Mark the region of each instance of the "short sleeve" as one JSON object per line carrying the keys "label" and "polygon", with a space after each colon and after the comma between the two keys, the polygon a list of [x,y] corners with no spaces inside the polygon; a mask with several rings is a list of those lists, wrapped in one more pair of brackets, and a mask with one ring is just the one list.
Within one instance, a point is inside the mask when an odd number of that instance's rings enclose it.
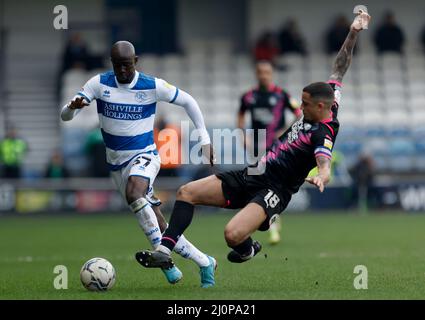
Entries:
{"label": "short sleeve", "polygon": [[[332,152],[335,138],[334,137],[330,132],[330,130],[325,128],[321,126],[317,131],[313,132],[312,138],[311,140],[313,144],[315,157],[322,156],[323,156],[330,159],[332,158]],[[324,123],[323,126],[325,126]]]}
{"label": "short sleeve", "polygon": [[89,103],[98,98],[100,96],[98,95],[100,80],[100,76],[98,75],[92,78],[86,82],[86,83],[78,93],[78,95],[83,96]]}
{"label": "short sleeve", "polygon": [[158,101],[163,101],[171,103],[175,103],[174,102],[178,96],[179,92],[178,88],[170,84],[164,80],[163,79],[155,78],[156,92],[156,96]]}

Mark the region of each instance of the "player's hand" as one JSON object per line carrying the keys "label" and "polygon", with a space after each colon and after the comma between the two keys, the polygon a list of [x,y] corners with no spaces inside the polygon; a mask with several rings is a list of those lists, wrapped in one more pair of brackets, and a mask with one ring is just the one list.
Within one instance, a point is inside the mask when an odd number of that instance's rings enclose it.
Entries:
{"label": "player's hand", "polygon": [[202,153],[204,157],[209,160],[211,166],[215,166],[214,165],[216,161],[216,157],[214,149],[212,145],[213,144],[207,144],[202,146]]}
{"label": "player's hand", "polygon": [[77,97],[77,98],[69,103],[68,106],[71,110],[79,109],[83,109],[82,108],[89,105],[84,98],[85,97]]}
{"label": "player's hand", "polygon": [[351,25],[351,29],[356,31],[360,31],[368,28],[368,25],[371,19],[371,16],[367,13],[361,10],[360,9]]}
{"label": "player's hand", "polygon": [[321,192],[325,191],[324,190],[325,184],[321,176],[316,176],[312,177],[309,177],[305,179],[305,181],[311,184],[316,186],[320,191]]}

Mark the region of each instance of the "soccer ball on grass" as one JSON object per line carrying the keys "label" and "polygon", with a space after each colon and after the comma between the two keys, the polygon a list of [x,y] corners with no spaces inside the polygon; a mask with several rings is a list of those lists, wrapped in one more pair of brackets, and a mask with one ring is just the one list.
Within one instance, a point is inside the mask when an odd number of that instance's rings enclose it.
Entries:
{"label": "soccer ball on grass", "polygon": [[85,288],[91,291],[104,291],[108,290],[112,288],[115,282],[116,277],[115,270],[111,263],[107,260],[103,258],[92,258],[85,263],[82,267],[80,273],[80,278],[82,283]]}

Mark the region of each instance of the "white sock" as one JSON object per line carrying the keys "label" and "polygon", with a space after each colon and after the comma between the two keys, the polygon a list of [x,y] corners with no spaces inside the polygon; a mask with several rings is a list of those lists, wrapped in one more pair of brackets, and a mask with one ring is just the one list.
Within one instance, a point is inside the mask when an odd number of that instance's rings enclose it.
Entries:
{"label": "white sock", "polygon": [[200,267],[204,267],[209,266],[210,262],[206,254],[205,254],[198,249],[182,235],[181,235],[176,244],[174,248],[174,251],[184,258],[189,259],[193,261]]}
{"label": "white sock", "polygon": [[153,249],[156,249],[160,244],[162,236],[157,219],[155,213],[145,198],[140,198],[129,205],[131,209],[135,214],[138,220],[140,226],[144,232],[152,246]]}
{"label": "white sock", "polygon": [[159,245],[156,249],[156,250],[164,253],[168,255],[171,255],[171,250],[164,246],[163,245]]}

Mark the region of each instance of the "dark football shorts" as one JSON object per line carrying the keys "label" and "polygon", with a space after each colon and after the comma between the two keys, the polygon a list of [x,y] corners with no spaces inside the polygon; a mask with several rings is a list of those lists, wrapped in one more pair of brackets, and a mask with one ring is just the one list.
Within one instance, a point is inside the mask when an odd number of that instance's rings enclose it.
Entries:
{"label": "dark football shorts", "polygon": [[263,184],[259,182],[253,183],[248,182],[245,175],[245,170],[240,170],[238,171],[229,171],[217,174],[216,175],[222,182],[222,189],[226,202],[225,208],[234,209],[239,209],[243,208],[250,203],[256,203],[262,207],[266,213],[267,218],[258,229],[258,230],[266,232],[279,214],[286,208],[291,198],[291,194],[288,192],[278,192],[279,188]]}

